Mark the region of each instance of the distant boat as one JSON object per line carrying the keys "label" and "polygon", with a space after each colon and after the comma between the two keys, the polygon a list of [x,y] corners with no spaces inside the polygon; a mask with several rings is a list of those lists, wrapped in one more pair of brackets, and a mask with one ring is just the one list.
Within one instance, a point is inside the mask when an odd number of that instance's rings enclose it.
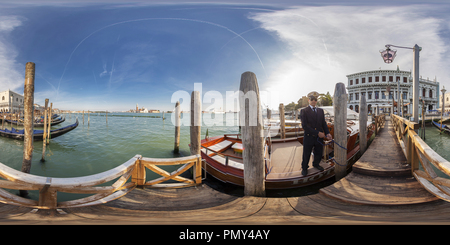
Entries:
{"label": "distant boat", "polygon": [[[53,119],[51,125],[52,126],[59,124],[65,121],[65,120],[66,119],[61,117],[57,119]],[[15,120],[11,120],[5,119],[6,122],[10,123],[15,125],[22,126],[24,125],[23,120],[18,122]],[[39,119],[36,123],[36,120],[34,123],[34,127],[44,127],[44,121],[43,119]]]}
{"label": "distant boat", "polygon": [[[24,140],[24,130],[18,130],[13,128],[10,130],[8,129],[0,130],[0,136],[14,139],[23,140]],[[69,132],[70,131],[74,129],[78,126],[78,120],[77,118],[75,123],[71,125],[57,129],[51,130],[50,133],[50,138],[55,138]],[[42,140],[43,138],[43,130],[34,130],[33,133],[33,139],[37,141]]]}
{"label": "distant boat", "polygon": [[221,108],[218,110],[217,111],[214,107],[213,109],[209,111],[209,113],[222,114],[226,113],[225,112],[225,110],[224,112]]}

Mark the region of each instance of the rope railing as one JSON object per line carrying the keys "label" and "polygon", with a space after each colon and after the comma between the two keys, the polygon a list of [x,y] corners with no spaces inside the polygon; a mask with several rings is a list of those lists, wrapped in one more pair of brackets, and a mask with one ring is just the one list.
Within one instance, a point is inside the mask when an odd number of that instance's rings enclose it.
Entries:
{"label": "rope railing", "polygon": [[[196,155],[179,158],[147,158],[137,155],[124,163],[112,169],[100,173],[82,177],[64,178],[53,178],[24,173],[0,163],[0,176],[5,180],[0,180],[0,202],[9,204],[41,209],[70,208],[102,204],[119,198],[130,192],[137,186],[155,186],[160,183],[170,180],[182,181],[185,184],[176,186],[171,185],[159,186],[157,187],[183,187],[201,184],[201,160],[200,155]],[[18,196],[2,188],[17,190],[39,190],[39,200],[34,200]],[[94,194],[90,196],[70,201],[57,202],[57,192],[85,194]],[[145,167],[163,176],[155,180],[146,182]],[[170,174],[156,165],[179,165],[184,165],[180,168]],[[190,168],[194,166],[194,179],[192,180],[178,176]],[[110,186],[97,186],[116,179],[118,179]]]}
{"label": "rope railing", "polygon": [[423,187],[436,196],[446,201],[450,201],[450,179],[443,177],[440,178],[432,166],[438,169],[447,176],[450,176],[450,162],[443,158],[424,142],[416,132],[419,128],[419,124],[400,117],[396,115],[391,115],[391,118],[397,138],[407,159],[407,163],[411,166],[412,175],[416,178]]}

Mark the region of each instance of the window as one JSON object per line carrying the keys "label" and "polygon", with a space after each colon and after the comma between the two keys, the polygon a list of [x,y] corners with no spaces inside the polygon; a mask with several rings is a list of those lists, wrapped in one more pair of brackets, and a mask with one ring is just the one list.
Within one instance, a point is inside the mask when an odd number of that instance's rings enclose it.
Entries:
{"label": "window", "polygon": [[380,93],[382,94],[382,99],[386,99],[386,96],[384,92]]}
{"label": "window", "polygon": [[379,82],[379,76],[375,76],[375,82]]}
{"label": "window", "polygon": [[359,79],[355,79],[355,84],[359,84]]}
{"label": "window", "polygon": [[422,96],[425,97],[426,91],[424,87],[422,90]]}
{"label": "window", "polygon": [[18,98],[16,98],[16,102],[18,102]]}
{"label": "window", "polygon": [[2,96],[2,101],[6,100],[5,99],[5,96]]}
{"label": "window", "polygon": [[389,81],[392,82],[393,82],[393,76],[389,76]]}
{"label": "window", "polygon": [[355,111],[358,112],[359,112],[359,105],[355,105]]}
{"label": "window", "polygon": [[355,93],[355,100],[359,100],[359,93]]}
{"label": "window", "polygon": [[402,81],[401,80],[400,76],[397,76],[396,78],[396,82],[398,81]]}
{"label": "window", "polygon": [[403,92],[403,99],[406,100],[407,98],[407,92]]}
{"label": "window", "polygon": [[361,81],[361,83],[365,83],[365,78],[362,78]]}
{"label": "window", "polygon": [[349,96],[351,102],[353,99],[353,94],[351,94]]}
{"label": "window", "polygon": [[372,81],[372,77],[369,77],[368,82],[371,83]]}
{"label": "window", "polygon": [[375,91],[375,99],[379,99],[379,91]]}
{"label": "window", "polygon": [[349,109],[353,110],[353,105],[350,105]]}
{"label": "window", "polygon": [[382,76],[382,82],[386,82],[386,76]]}
{"label": "window", "polygon": [[353,80],[350,80],[349,84],[352,85],[353,85]]}
{"label": "window", "polygon": [[433,98],[433,93],[431,89],[429,91],[429,98]]}
{"label": "window", "polygon": [[408,78],[407,77],[403,77],[403,82],[405,83],[409,82],[407,80]]}
{"label": "window", "polygon": [[371,100],[372,98],[372,92],[368,92],[368,99]]}
{"label": "window", "polygon": [[362,92],[361,95],[361,96],[365,96],[366,94],[366,92]]}

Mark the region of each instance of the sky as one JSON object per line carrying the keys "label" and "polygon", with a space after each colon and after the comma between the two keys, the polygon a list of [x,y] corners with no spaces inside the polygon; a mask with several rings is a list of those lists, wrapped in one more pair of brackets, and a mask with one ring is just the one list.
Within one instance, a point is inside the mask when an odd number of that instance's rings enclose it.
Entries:
{"label": "sky", "polygon": [[[214,2],[204,0],[193,3],[180,0],[160,2],[80,1],[0,1],[0,92],[9,89],[23,94],[25,64],[32,61],[36,64],[35,87],[35,103],[43,105],[45,98],[49,98],[55,108],[70,110],[97,110],[122,111],[135,108],[137,104],[148,109],[173,110],[179,90],[190,94],[196,84],[200,84],[205,101],[212,103],[207,93],[212,92],[223,96],[223,102],[213,101],[216,108],[221,102],[226,110],[226,91],[238,91],[241,74],[248,71],[256,73],[260,90],[277,96],[267,105],[275,109],[279,103],[289,104],[312,91],[333,94],[336,82],[347,83],[346,75],[369,70],[388,69],[412,70],[413,51],[406,49],[397,49],[397,57],[392,64],[384,64],[379,52],[387,44],[411,47],[417,44],[423,48],[420,54],[420,73],[424,78],[437,79],[441,86],[449,87],[450,68],[450,5],[442,1],[349,1],[337,3],[333,1],[249,1],[244,4],[240,1]],[[208,103],[204,103],[202,108],[208,108]]]}

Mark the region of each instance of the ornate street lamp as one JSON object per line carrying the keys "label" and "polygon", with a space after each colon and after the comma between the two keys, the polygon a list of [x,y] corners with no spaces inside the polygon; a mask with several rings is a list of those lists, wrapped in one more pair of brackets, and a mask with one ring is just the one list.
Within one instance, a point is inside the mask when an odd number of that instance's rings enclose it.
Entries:
{"label": "ornate street lamp", "polygon": [[396,50],[391,50],[390,47],[394,47],[408,49],[412,49],[414,57],[413,62],[413,116],[414,122],[418,123],[418,119],[419,111],[418,113],[419,99],[419,52],[423,49],[416,44],[413,48],[391,45],[392,44],[388,44],[384,46],[387,48],[384,50],[380,50],[381,55],[384,61],[384,62],[389,64],[393,62],[393,61],[396,56]]}
{"label": "ornate street lamp", "polygon": [[386,45],[386,49],[384,50],[380,50],[381,55],[385,63],[392,63],[394,59],[396,56],[396,50],[392,50],[390,49],[390,45]]}

